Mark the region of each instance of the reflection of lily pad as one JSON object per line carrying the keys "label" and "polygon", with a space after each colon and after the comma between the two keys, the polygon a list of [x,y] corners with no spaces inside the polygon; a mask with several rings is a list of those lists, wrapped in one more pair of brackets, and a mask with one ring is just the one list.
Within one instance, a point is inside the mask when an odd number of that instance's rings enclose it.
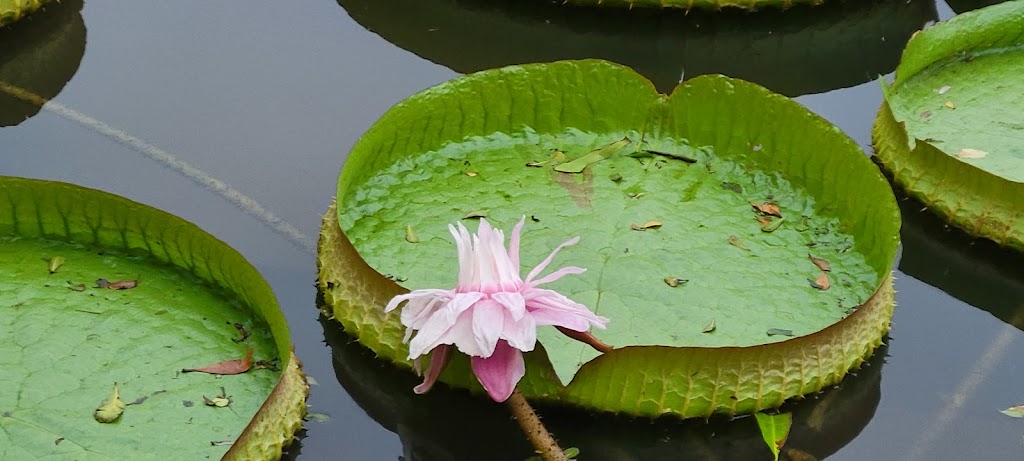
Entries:
{"label": "reflection of lily pad", "polygon": [[[269,286],[240,254],[195,226],[160,211],[115,196],[62,183],[3,177],[0,181],[0,362],[4,371],[0,376],[0,458],[31,459],[56,456],[78,459],[138,459],[155,455],[176,459],[275,459],[301,425],[307,388],[290,343],[287,326]],[[277,370],[254,366],[245,373],[224,377],[181,371],[245,357],[248,349],[253,351],[253,361],[275,362]],[[121,414],[104,413],[110,424],[100,424],[97,408],[107,409],[113,383],[126,406]],[[230,394],[230,408],[214,408],[203,405],[203,397]],[[50,260],[63,257],[63,263],[51,274]],[[242,328],[251,333],[243,341]]]}
{"label": "reflection of lily pad", "polygon": [[50,0],[0,0],[0,28],[9,25],[35,12],[50,2]]}
{"label": "reflection of lily pad", "polygon": [[987,241],[973,241],[958,230],[947,227],[933,214],[920,211],[922,205],[917,200],[902,200],[904,223],[901,232],[904,249],[899,268],[903,272],[935,287],[964,302],[988,312],[1003,321],[1024,331],[1024,255],[1006,251]]}
{"label": "reflection of lily pad", "polygon": [[[80,13],[83,4],[82,0],[62,0],[46,7],[46,11],[7,29],[0,29],[0,78],[0,127],[15,125],[36,114],[41,108],[42,103],[56,96],[77,71],[85,49],[86,30]],[[26,91],[38,97],[40,103],[32,103],[9,95],[13,91]]]}
{"label": "reflection of lily pad", "polygon": [[769,10],[751,14],[735,11],[716,13],[698,12],[572,8],[558,2],[511,0],[338,0],[355,21],[398,46],[463,74],[513,64],[585,58],[600,58],[628,65],[652,80],[661,92],[669,92],[682,77],[720,73],[760,84],[785,95],[816,93],[863,83],[895,69],[900,51],[911,34],[936,18],[934,3],[929,0],[833,2],[813,7],[795,7],[786,11]]}
{"label": "reflection of lily pad", "polygon": [[897,183],[939,215],[973,235],[991,239],[1000,244],[1024,250],[1024,169],[1024,82],[1020,78],[1024,65],[1024,2],[1015,1],[989,7],[962,15],[918,34],[908,43],[894,81],[886,90],[886,97],[874,126],[873,137],[878,157]]}
{"label": "reflection of lily pad", "polygon": [[[420,381],[412,374],[391,366],[381,366],[374,353],[357,344],[334,323],[322,318],[326,340],[332,350],[337,378],[357,403],[380,424],[401,436],[407,454],[420,461],[475,459],[483,452],[490,461],[521,461],[533,448],[523,439],[520,428],[509,419],[507,409],[480,400],[466,399],[463,393],[439,385],[426,395],[415,395],[408,390]],[[595,415],[546,407],[541,409],[546,427],[557,434],[562,445],[579,447],[585,459],[597,461],[631,459],[652,461],[715,460],[721,461],[771,459],[752,418],[692,423],[663,418],[650,424],[637,424],[633,419],[611,415]],[[849,375],[834,389],[830,388],[816,397],[789,404],[783,408],[794,415],[794,425],[785,449],[788,459],[823,459],[838,451],[857,436],[873,417],[880,399],[881,368],[884,364],[885,351],[883,347],[856,376]],[[444,414],[446,424],[437,424],[438,414]],[[802,458],[795,455],[797,451],[811,456]]]}
{"label": "reflection of lily pad", "polygon": [[[581,234],[581,243],[559,256],[559,264],[589,267],[588,273],[550,285],[613,321],[598,337],[621,348],[592,360],[596,352],[544,329],[537,332],[545,348],[528,355],[524,394],[609,410],[650,415],[677,413],[685,416],[752,412],[836,382],[876,348],[891,316],[890,270],[898,241],[898,211],[887,183],[852,141],[796,103],[748,83],[723,77],[700,77],[682,84],[670,98],[657,94],[649,83],[631,70],[602,61],[579,61],[505,68],[460,78],[405,100],[382,117],[354,147],[340,176],[338,197],[340,226],[328,215],[321,240],[321,285],[332,312],[358,339],[386,359],[406,363],[398,315],[384,315],[380,308],[402,289],[364,264],[400,280],[408,288],[455,286],[455,254],[445,227],[472,209],[488,209],[491,222],[507,229],[524,214],[532,218],[522,234],[522,262],[529,266],[567,238]],[[574,174],[524,166],[548,158],[555,147],[573,159],[625,137],[633,140],[627,148]],[[777,203],[783,215],[805,223],[763,232],[751,203]],[[831,263],[831,288],[823,291],[807,284],[822,273],[807,257],[808,249]],[[454,385],[475,386],[462,363],[455,363],[441,379]],[[403,238],[406,225],[416,228],[419,243],[411,245]],[[772,327],[793,330],[797,338],[765,335]],[[683,154],[696,164],[636,150]],[[663,281],[667,275],[690,280],[673,288]],[[650,220],[663,225],[640,231],[631,229]],[[713,334],[702,330],[712,318],[717,323]],[[743,194],[722,186],[727,182],[741,186]]]}

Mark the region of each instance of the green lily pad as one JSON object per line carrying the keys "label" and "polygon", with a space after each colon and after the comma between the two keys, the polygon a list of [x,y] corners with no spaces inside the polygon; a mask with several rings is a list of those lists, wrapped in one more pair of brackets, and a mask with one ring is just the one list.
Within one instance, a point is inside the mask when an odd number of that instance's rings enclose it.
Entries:
{"label": "green lily pad", "polygon": [[898,62],[901,49],[912,34],[937,18],[933,0],[829,2],[823,5],[796,7],[783,11],[767,10],[752,14],[722,14],[711,12],[639,9],[625,12],[618,9],[572,8],[557,2],[513,0],[341,0],[337,1],[355,21],[394,44],[431,61],[463,74],[515,64],[595,57],[627,65],[650,79],[662,93],[671,91],[681,79],[706,74],[723,74],[757,83],[776,92],[791,96],[821,92],[856,85],[892,71]]}
{"label": "green lily pad", "polygon": [[[16,27],[0,28],[0,73],[0,127],[16,125],[39,112],[45,102],[56,96],[76,73],[84,53],[86,32],[81,12],[83,0],[63,0],[47,6],[44,14],[34,15],[31,20],[20,22]],[[0,0],[0,12],[5,4],[11,1]]]}
{"label": "green lily pad", "polygon": [[1008,2],[961,15],[918,34],[908,43],[893,83],[885,88],[885,100],[874,125],[873,138],[878,158],[897,183],[939,215],[973,235],[988,238],[1002,245],[1024,250],[1024,179],[1024,83],[1018,78],[1024,62],[1024,2]]}
{"label": "green lily pad", "polygon": [[[174,216],[110,194],[61,183],[0,176],[0,323],[0,389],[0,458],[139,459],[156,455],[173,458],[277,459],[301,424],[308,389],[290,344],[287,326],[269,286],[242,256],[212,236]],[[233,360],[243,361],[251,350],[251,366],[231,367],[244,373],[220,376],[187,370]],[[204,397],[230,399],[223,409],[204,405]],[[53,259],[64,259],[51,273]],[[121,414],[117,399],[126,404]]]}
{"label": "green lily pad", "polygon": [[[522,264],[530,268],[561,242],[578,235],[583,239],[560,254],[556,264],[586,267],[588,272],[549,285],[613,321],[608,329],[595,332],[598,338],[619,348],[603,356],[549,328],[537,331],[544,347],[526,355],[528,373],[521,385],[527,395],[601,409],[647,415],[677,413],[686,417],[754,412],[835,383],[876,348],[891,316],[890,272],[898,241],[898,210],[888,184],[855,144],[835,128],[792,101],[749,83],[720,76],[701,76],[680,85],[670,97],[658,94],[647,80],[626,68],[600,60],[509,67],[456,79],[405,100],[382,117],[354,147],[339,178],[337,222],[329,211],[321,236],[321,285],[332,314],[366,345],[387,359],[405,363],[406,352],[397,315],[381,312],[388,299],[408,288],[454,288],[458,261],[446,227],[474,209],[489,209],[488,220],[505,229],[529,215],[521,242]],[[574,173],[525,166],[549,158],[551,149],[563,150],[570,162],[625,139],[631,145]],[[757,219],[766,210],[808,224],[763,231]],[[456,362],[440,379],[454,385],[475,387],[464,361]],[[823,273],[808,257],[808,251],[832,264],[828,289],[811,285]],[[411,246],[403,239],[406,225],[416,228],[419,243]],[[633,155],[644,150],[675,153],[696,163],[661,155]],[[793,330],[795,338],[765,334],[772,328]],[[665,277],[690,280],[672,287]],[[742,194],[721,184],[741,185]],[[715,319],[714,333],[702,332]],[[819,348],[834,341],[845,346]]]}

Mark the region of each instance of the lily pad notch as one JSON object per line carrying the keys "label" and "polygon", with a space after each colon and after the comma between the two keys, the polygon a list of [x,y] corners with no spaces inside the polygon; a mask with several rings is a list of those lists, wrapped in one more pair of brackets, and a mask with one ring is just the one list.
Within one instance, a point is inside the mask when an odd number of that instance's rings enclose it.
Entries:
{"label": "lily pad notch", "polygon": [[[183,309],[174,300],[185,299],[170,282],[193,280],[195,292],[210,291],[210,299],[221,299],[236,312],[248,314],[255,319],[253,325],[266,325],[269,331],[259,329],[235,342],[250,340],[268,355],[276,355],[278,372],[269,376],[268,394],[245,398],[255,412],[247,424],[231,430],[233,438],[228,441],[207,441],[173,452],[155,453],[173,457],[202,450],[201,444],[224,459],[277,459],[302,425],[309,389],[299,361],[294,354],[285,318],[268,283],[240,253],[196,226],[170,214],[118,196],[65,183],[13,177],[0,177],[0,246],[38,245],[26,253],[28,271],[38,272],[47,285],[0,290],[0,298],[21,296],[33,289],[79,299],[83,310],[53,314],[66,318],[77,315],[104,320],[110,329],[90,333],[78,350],[105,349],[97,343],[120,350],[119,340],[138,350],[156,351],[140,362],[108,363],[106,368],[127,378],[130,383],[88,383],[105,387],[105,394],[97,394],[87,412],[74,411],[77,406],[48,416],[42,425],[67,432],[66,447],[78,446],[72,439],[85,438],[93,449],[130,456],[132,447],[154,454],[150,441],[140,440],[124,445],[133,435],[118,426],[140,414],[189,415],[167,409],[169,404],[190,411],[194,401],[171,400],[165,397],[202,381],[203,377],[188,375],[172,380],[177,372],[165,362],[181,358],[160,356],[161,352],[177,350],[169,336],[177,334],[197,340],[204,332],[190,333],[187,327],[147,332],[143,338],[132,339],[141,325],[123,319],[143,315],[173,318],[175,309]],[[154,267],[154,272],[124,285],[123,291],[74,283],[87,275],[75,272],[81,267],[122,267],[136,262]],[[161,286],[166,294],[155,313],[121,312],[146,293],[149,286]],[[151,369],[168,380],[159,390],[131,384],[148,379],[139,374]],[[217,325],[230,351],[247,345],[231,343],[241,325]],[[63,263],[55,268],[52,260],[41,261],[36,271],[33,254],[65,250],[58,258]],[[16,305],[8,320],[16,322],[28,312],[43,312],[38,304],[21,310]],[[33,446],[31,441],[15,441],[13,450],[27,442],[25,454],[53,448]],[[39,411],[6,407],[7,414],[35,416]],[[186,361],[205,352],[184,347]],[[231,378],[215,381],[228,389],[239,380]],[[177,418],[158,419],[172,431]],[[99,428],[80,422],[83,414],[93,425],[110,427]],[[96,408],[96,420],[111,424],[93,423],[92,408]],[[7,251],[0,256],[15,257],[19,254]],[[48,309],[62,308],[57,300]],[[85,262],[88,257],[97,258],[98,263]],[[242,390],[236,383],[236,399]],[[99,408],[95,406],[108,395]],[[95,312],[84,308],[87,303]]]}
{"label": "lily pad notch", "polygon": [[[380,357],[409,368],[399,316],[383,314],[383,306],[395,295],[404,293],[401,274],[380,274],[353,246],[341,224],[352,211],[344,208],[360,186],[394,165],[412,166],[426,154],[462,144],[476,146],[488,139],[514,139],[522,145],[542,140],[595,134],[593,149],[620,140],[625,132],[634,140],[673,142],[697,163],[679,162],[664,168],[712,170],[717,166],[739,165],[752,177],[785,182],[813,197],[803,212],[837,217],[836,231],[852,236],[845,250],[861,256],[871,280],[869,289],[844,318],[824,328],[791,338],[761,334],[764,344],[717,347],[638,345],[617,348],[585,363],[564,386],[551,361],[557,345],[547,342],[525,355],[527,373],[519,387],[527,398],[572,404],[592,409],[648,416],[667,414],[692,417],[754,413],[832,385],[871,355],[888,329],[893,307],[891,271],[899,241],[899,212],[889,184],[855,143],[830,124],[793,101],[750,83],[721,76],[703,76],[681,83],[671,96],[659,95],[650,82],[628,68],[603,61],[585,60],[509,67],[467,75],[412,96],[388,111],[354,146],[339,178],[338,201],[324,217],[318,259],[324,314],[341,322],[346,330]],[[636,162],[656,171],[656,162],[672,162],[676,159],[641,155],[624,159],[612,156],[573,174],[527,166],[521,168],[537,174],[552,174],[583,213],[599,208],[600,191],[624,186],[630,181],[590,172],[618,161]],[[659,222],[641,232],[622,226],[629,238],[657,238],[679,230],[668,219],[653,215],[632,222]],[[452,362],[439,380],[453,386],[480,390],[466,363]],[[699,336],[712,340],[730,328],[727,318],[682,320]],[[772,239],[793,229],[762,231],[746,198],[733,192],[740,212],[749,214],[749,235]],[[665,279],[686,280],[686,274],[661,274],[653,281],[683,302],[695,281],[670,285]],[[403,237],[407,223],[402,223],[394,241],[420,251],[431,244],[431,226],[414,223],[420,244],[410,245]],[[514,196],[509,199],[509,213],[530,215],[526,229],[551,225],[552,220],[520,211]],[[725,231],[715,251],[744,251],[729,244],[734,236]],[[579,235],[585,243],[589,235],[580,229],[558,229],[559,240]],[[465,181],[493,178],[476,158],[471,170],[480,174]],[[800,266],[820,272],[801,243]],[[800,288],[824,296],[830,292],[808,286],[806,278],[799,278]],[[655,200],[641,192],[630,192],[629,201]],[[538,149],[531,162],[540,162],[553,156]],[[759,297],[771,294],[753,291],[748,299],[754,309]],[[439,272],[451,266],[447,259],[430,267]],[[764,244],[751,238],[746,244],[762,251]],[[502,219],[501,209],[492,210],[488,218]],[[607,332],[616,329],[616,317],[611,315]],[[832,291],[845,289],[834,278]],[[749,291],[740,279],[735,290]],[[373,208],[373,197],[359,205]],[[451,164],[462,164],[463,158],[450,158]],[[793,227],[801,224],[800,216],[793,216]],[[711,320],[716,328],[702,333]],[[534,262],[523,255],[525,266]]]}
{"label": "lily pad notch", "polygon": [[990,239],[1000,245],[1024,252],[1024,166],[1024,87],[1019,78],[1024,62],[1024,2],[1011,1],[966,13],[917,34],[908,43],[892,84],[883,84],[884,100],[874,123],[872,137],[877,157],[894,182],[940,217],[974,236]]}

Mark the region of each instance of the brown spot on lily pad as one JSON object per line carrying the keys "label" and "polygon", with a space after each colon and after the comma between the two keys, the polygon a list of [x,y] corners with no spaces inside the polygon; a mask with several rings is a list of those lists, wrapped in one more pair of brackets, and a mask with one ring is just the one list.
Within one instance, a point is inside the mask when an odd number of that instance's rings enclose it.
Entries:
{"label": "brown spot on lily pad", "polygon": [[96,288],[103,288],[115,290],[123,290],[136,288],[138,285],[138,280],[126,280],[111,282],[104,278],[96,279]]}
{"label": "brown spot on lily pad", "polygon": [[683,283],[687,283],[689,280],[685,279],[681,279],[674,277],[664,277],[664,281],[668,286],[672,287],[676,287]]}

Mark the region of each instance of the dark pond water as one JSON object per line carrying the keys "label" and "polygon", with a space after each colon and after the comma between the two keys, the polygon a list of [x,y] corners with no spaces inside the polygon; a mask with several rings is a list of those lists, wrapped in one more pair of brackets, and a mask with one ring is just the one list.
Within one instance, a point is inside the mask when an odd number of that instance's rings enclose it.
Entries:
{"label": "dark pond water", "polygon": [[[116,193],[184,217],[213,233],[246,255],[272,284],[290,321],[298,353],[313,379],[310,410],[330,416],[326,422],[310,421],[301,443],[290,449],[289,457],[302,460],[524,459],[527,448],[500,407],[441,390],[426,398],[412,399],[410,377],[377,364],[332,325],[318,322],[313,243],[348,148],[387,108],[408,95],[464,72],[509,63],[572,57],[602,57],[630,64],[648,74],[664,91],[682,76],[719,71],[755,80],[791,96],[835,123],[869,151],[870,127],[881,97],[875,75],[892,71],[903,42],[916,27],[954,14],[947,4],[920,0],[840,3],[814,15],[794,8],[791,16],[771,13],[772,24],[733,15],[723,22],[701,16],[588,13],[574,20],[555,7],[526,8],[518,2],[467,0],[359,0],[286,2],[83,2],[67,0],[62,18],[32,24],[31,41],[0,33],[0,81],[32,76],[37,92],[54,100],[41,111],[0,98],[0,132],[0,174],[68,181]],[[868,367],[833,390],[792,407],[799,420],[790,445],[831,460],[917,460],[1022,459],[1024,424],[997,411],[1024,402],[1024,332],[1024,259],[949,230],[910,201],[904,201],[904,245],[897,275],[897,308],[889,343]],[[542,409],[566,444],[582,446],[586,459],[768,459],[751,420],[705,423],[631,421],[554,409]],[[263,207],[246,209],[225,195],[244,194]]]}

